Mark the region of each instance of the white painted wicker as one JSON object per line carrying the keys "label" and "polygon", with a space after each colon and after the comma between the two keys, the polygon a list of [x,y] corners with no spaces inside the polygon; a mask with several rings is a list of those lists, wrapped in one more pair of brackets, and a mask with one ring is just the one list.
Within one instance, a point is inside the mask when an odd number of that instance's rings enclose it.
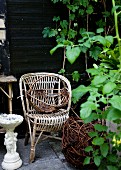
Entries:
{"label": "white painted wicker", "polygon": [[[61,130],[64,123],[68,118],[69,116],[69,112],[71,104],[71,86],[69,80],[65,77],[61,75],[53,73],[39,72],[35,73],[28,73],[21,76],[19,83],[20,89],[20,93],[22,104],[24,115],[26,120],[28,124],[29,131],[31,142],[30,162],[33,162],[35,157],[35,148],[43,132],[50,132],[57,131]],[[39,131],[39,135],[37,135],[38,133]]]}

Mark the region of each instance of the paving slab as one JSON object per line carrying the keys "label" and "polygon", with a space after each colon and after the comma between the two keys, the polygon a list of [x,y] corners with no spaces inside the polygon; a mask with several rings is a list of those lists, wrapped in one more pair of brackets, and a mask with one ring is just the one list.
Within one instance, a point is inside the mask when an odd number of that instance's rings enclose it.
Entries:
{"label": "paving slab", "polygon": [[[74,167],[66,161],[66,160],[61,150],[61,141],[53,139],[45,140],[36,145],[36,155],[35,160],[34,162],[30,164],[29,162],[30,144],[30,143],[26,146],[24,146],[24,139],[18,139],[17,144],[17,152],[19,153],[20,157],[21,158],[23,163],[22,166],[17,170],[78,170],[78,169]],[[0,143],[0,162],[2,163],[4,156],[6,152],[6,149],[4,145],[4,140],[1,138],[2,139]],[[2,170],[1,163],[0,165],[0,170]]]}

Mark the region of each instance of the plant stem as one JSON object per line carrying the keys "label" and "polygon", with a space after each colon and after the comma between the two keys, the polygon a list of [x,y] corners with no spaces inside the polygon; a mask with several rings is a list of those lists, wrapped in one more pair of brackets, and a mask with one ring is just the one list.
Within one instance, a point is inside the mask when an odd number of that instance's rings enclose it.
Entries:
{"label": "plant stem", "polygon": [[[102,2],[104,7],[104,11],[106,12],[106,4],[105,0],[102,1],[104,2]],[[105,26],[105,37],[107,33],[107,26],[106,24]],[[107,18],[105,16],[105,23],[107,24]]]}
{"label": "plant stem", "polygon": [[[119,56],[120,68],[121,70],[121,47],[120,49],[121,45],[121,40],[119,35],[118,24],[118,15],[115,9],[114,14],[114,19],[115,25],[116,37],[118,42],[119,50]],[[112,0],[113,9],[115,6],[115,0]]]}
{"label": "plant stem", "polygon": [[65,55],[66,48],[64,46],[64,54],[63,63],[63,67],[61,68],[65,69],[65,65],[66,53]]}

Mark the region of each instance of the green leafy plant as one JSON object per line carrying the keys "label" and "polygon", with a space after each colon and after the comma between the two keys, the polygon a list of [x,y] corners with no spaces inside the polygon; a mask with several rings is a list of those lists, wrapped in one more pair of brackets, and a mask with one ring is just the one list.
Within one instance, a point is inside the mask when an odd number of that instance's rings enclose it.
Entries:
{"label": "green leafy plant", "polygon": [[[121,99],[120,95],[121,91],[121,73],[120,75],[121,70],[110,70],[101,65],[100,66],[94,65],[94,68],[89,69],[87,70],[91,75],[91,84],[88,86],[80,85],[78,88],[73,90],[73,92],[74,102],[78,101],[81,97],[87,93],[88,93],[87,101],[81,104],[80,112],[80,116],[84,121],[86,123],[90,122],[94,122],[97,120],[103,122],[103,124],[99,124],[99,123],[94,125],[95,130],[94,132],[90,132],[89,135],[92,139],[92,145],[85,148],[85,151],[91,153],[91,156],[85,158],[84,165],[89,164],[91,160],[92,159],[93,159],[96,166],[103,170],[106,169],[115,169],[119,170],[121,168],[120,159],[118,152],[121,151],[121,141],[120,143],[121,135],[121,129],[120,125],[121,121]],[[115,131],[111,131],[110,127],[104,123],[106,122],[111,122],[115,123],[116,129]],[[111,146],[112,144],[112,150],[111,148],[110,150]]]}
{"label": "green leafy plant", "polygon": [[[121,150],[121,134],[120,130],[121,116],[121,53],[121,42],[119,30],[121,26],[121,8],[119,0],[112,0],[112,5],[113,7],[111,12],[106,10],[106,0],[102,1],[94,0],[96,1],[82,0],[79,1],[75,0],[72,1],[68,0],[52,0],[53,3],[63,3],[67,10],[68,14],[68,19],[61,20],[59,16],[52,18],[55,23],[55,28],[51,28],[47,27],[43,30],[43,36],[51,38],[51,37],[55,37],[56,43],[57,43],[55,47],[51,49],[50,53],[52,54],[59,48],[64,48],[64,59],[63,66],[59,73],[63,74],[66,72],[65,68],[65,64],[66,58],[72,65],[80,56],[85,55],[86,66],[86,70],[89,76],[88,82],[89,86],[80,85],[72,91],[72,100],[74,104],[81,103],[80,108],[80,116],[84,121],[84,123],[93,122],[95,130],[89,133],[89,135],[92,139],[92,145],[86,147],[84,152],[89,152],[90,156],[86,157],[84,161],[84,165],[90,164],[92,160],[99,170],[117,170],[121,169],[121,162],[119,154],[118,154]],[[97,6],[101,6],[101,10],[100,17],[96,21],[92,19],[97,11],[96,12]],[[72,76],[73,80],[78,82],[80,78],[78,71],[73,71]],[[95,63],[93,64],[93,68],[88,68],[87,62],[90,57],[94,59]],[[115,125],[115,129],[113,132],[108,123],[112,123]],[[87,100],[83,102],[83,96]],[[109,23],[109,26],[106,24]],[[96,61],[99,63],[98,65]],[[96,123],[98,120],[98,124]],[[99,16],[99,10],[98,13]]]}
{"label": "green leafy plant", "polygon": [[[119,153],[121,150],[121,126],[120,128],[121,120],[121,64],[121,41],[119,33],[118,21],[118,17],[121,13],[121,6],[116,6],[114,0],[112,0],[112,6],[113,4],[112,12],[114,15],[115,26],[116,34],[115,38],[117,39],[117,43],[115,47],[110,49],[105,49],[100,53],[101,61],[99,65],[93,64],[93,68],[87,69],[87,71],[91,76],[90,85],[86,86],[82,85],[73,90],[73,102],[75,103],[81,99],[85,94],[88,94],[86,102],[82,103],[80,107],[80,116],[84,121],[85,123],[92,122],[96,120],[103,122],[103,124],[98,124],[100,123],[94,125],[95,131],[88,134],[92,139],[92,145],[85,148],[85,151],[91,153],[91,156],[85,158],[84,165],[89,164],[92,158],[99,170],[117,170],[121,169],[121,159]],[[114,130],[113,130],[108,126],[109,122],[116,126]]]}
{"label": "green leafy plant", "polygon": [[[73,0],[74,1],[68,0],[50,0],[54,3],[58,3],[59,2],[63,3],[63,4],[66,9],[68,17],[61,19],[60,16],[55,16],[53,17],[53,21],[55,24],[55,28],[45,27],[42,33],[44,38],[50,38],[54,37],[56,41],[56,43],[55,47],[50,50],[50,54],[52,54],[59,48],[63,48],[64,50],[64,55],[63,64],[61,72],[64,72],[66,59],[68,60],[70,64],[72,64],[79,58],[77,57],[85,56],[86,66],[87,69],[87,58],[90,57],[96,59],[94,60],[98,60],[98,57],[101,52],[106,50],[110,48],[111,44],[113,44],[113,37],[109,34],[105,34],[106,30],[105,29],[106,25],[104,21],[102,21],[102,18],[105,19],[110,15],[107,11],[102,12],[99,20],[95,23],[95,19],[93,22],[94,26],[95,29],[95,26],[97,30],[93,29],[94,31],[88,29],[92,26],[92,22],[91,17],[94,17],[95,12],[97,16],[97,10],[96,12],[97,6],[97,2],[103,9],[103,5],[100,1],[100,3],[95,0],[92,1],[88,0],[79,0],[81,1]],[[110,28],[108,28],[108,33],[110,33]]]}

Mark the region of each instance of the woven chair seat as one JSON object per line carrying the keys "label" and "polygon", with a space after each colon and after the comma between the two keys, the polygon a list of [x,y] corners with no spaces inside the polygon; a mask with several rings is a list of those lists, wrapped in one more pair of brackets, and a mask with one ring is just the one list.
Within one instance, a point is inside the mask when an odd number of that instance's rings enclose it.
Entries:
{"label": "woven chair seat", "polygon": [[27,116],[32,124],[36,123],[35,122],[35,118],[37,123],[36,122],[37,127],[36,125],[36,130],[40,130],[40,127],[42,131],[46,131],[49,132],[53,131],[57,131],[61,130],[63,125],[68,118],[69,117],[68,112],[67,110],[63,109],[59,109],[57,113],[55,114],[56,113],[46,114],[36,114],[36,115],[32,113],[27,115]]}
{"label": "woven chair seat", "polygon": [[51,119],[56,118],[62,116],[64,116],[67,111],[67,113],[69,112],[65,109],[59,109],[56,113],[55,115],[55,113],[45,114],[38,114],[40,113],[36,114],[38,113],[34,114],[34,113],[27,114],[27,117],[32,118],[33,118],[36,119],[34,118],[41,119],[42,118],[47,119]]}

